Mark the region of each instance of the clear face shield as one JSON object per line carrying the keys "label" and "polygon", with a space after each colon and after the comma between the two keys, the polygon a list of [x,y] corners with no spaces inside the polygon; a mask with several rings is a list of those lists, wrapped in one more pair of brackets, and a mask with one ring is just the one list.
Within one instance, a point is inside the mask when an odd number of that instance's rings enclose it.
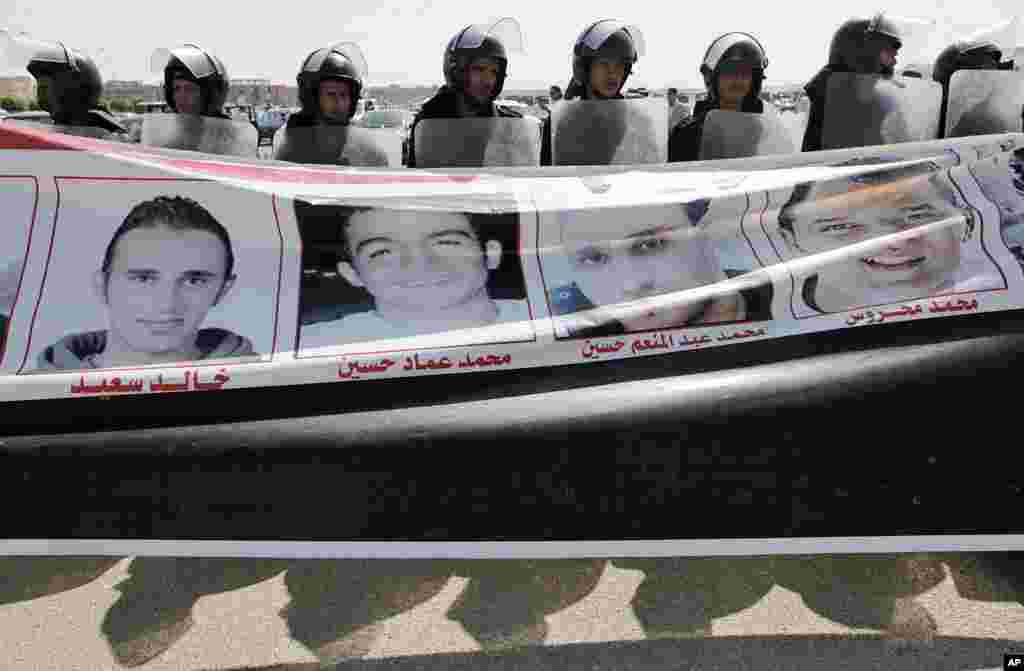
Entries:
{"label": "clear face shield", "polygon": [[1013,61],[1014,53],[1024,33],[1022,29],[1021,17],[1016,16],[1008,20],[964,34],[958,41],[968,45],[992,44],[1002,53],[1002,61]]}
{"label": "clear face shield", "polygon": [[[760,43],[751,36],[743,33],[735,33],[718,38],[709,50],[702,64],[713,70],[721,60],[725,53],[737,46],[741,45],[734,53],[737,58],[749,63],[753,66],[763,70],[767,67],[768,61],[762,49],[756,46]],[[747,44],[753,41],[753,45]]]}
{"label": "clear face shield", "polygon": [[319,72],[324,62],[331,53],[339,54],[352,64],[361,80],[366,81],[369,75],[367,60],[361,49],[356,43],[348,41],[341,41],[315,53],[305,64],[303,68],[303,72]]}
{"label": "clear face shield", "polygon": [[645,43],[642,32],[636,25],[628,24],[615,20],[604,20],[593,26],[581,39],[582,44],[592,51],[598,51],[609,37],[620,30],[624,30],[629,34],[637,53],[638,57],[645,56]]}
{"label": "clear face shield", "polygon": [[462,32],[454,46],[457,49],[474,49],[479,48],[488,36],[501,42],[507,53],[525,54],[523,35],[520,24],[515,18],[505,17],[493,22],[476,24],[472,25]]}
{"label": "clear face shield", "polygon": [[6,29],[0,29],[0,73],[15,76],[23,76],[30,62],[34,61],[66,66],[74,68],[74,60],[71,56],[71,52],[63,43],[39,40],[31,37],[24,33],[16,34]]}
{"label": "clear face shield", "polygon": [[200,80],[218,73],[217,66],[205,50],[195,44],[185,44],[171,49],[163,48],[156,49],[151,56],[149,62],[150,73],[162,75],[175,58],[188,70],[195,79]]}

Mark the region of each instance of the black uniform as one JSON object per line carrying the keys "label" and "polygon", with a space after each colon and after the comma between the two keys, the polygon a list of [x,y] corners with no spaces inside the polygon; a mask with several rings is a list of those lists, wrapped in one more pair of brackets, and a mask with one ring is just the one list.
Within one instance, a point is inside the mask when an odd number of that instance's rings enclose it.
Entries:
{"label": "black uniform", "polygon": [[829,75],[834,72],[850,72],[851,70],[835,66],[825,66],[815,76],[804,88],[810,102],[810,109],[803,139],[801,151],[805,152],[821,150],[822,139],[825,103],[827,84]]}
{"label": "black uniform", "polygon": [[[456,92],[447,86],[443,86],[436,95],[426,102],[415,118],[409,132],[408,145],[407,167],[416,168],[414,139],[416,125],[419,121],[427,119],[451,119],[460,118],[458,101]],[[475,116],[484,117],[523,118],[522,113],[491,102]]]}
{"label": "black uniform", "polygon": [[316,116],[305,111],[306,110],[301,110],[301,111],[290,114],[287,120],[285,127],[289,129],[294,128],[302,128],[317,126],[318,120]]}

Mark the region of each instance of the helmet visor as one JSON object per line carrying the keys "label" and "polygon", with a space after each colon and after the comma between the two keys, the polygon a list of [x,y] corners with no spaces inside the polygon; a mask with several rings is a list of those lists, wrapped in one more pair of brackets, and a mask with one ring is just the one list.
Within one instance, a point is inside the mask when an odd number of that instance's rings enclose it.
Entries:
{"label": "helmet visor", "polygon": [[934,57],[933,48],[938,31],[938,23],[933,19],[928,19],[881,13],[874,16],[869,24],[867,31],[867,37],[882,45],[887,42],[894,43],[898,48],[898,63],[904,65],[931,63]]}
{"label": "helmet visor", "polygon": [[763,51],[751,37],[740,34],[736,34],[723,37],[716,41],[710,49],[704,62],[709,68],[714,69],[716,65],[725,65],[723,61],[745,63],[754,68],[764,69],[767,65],[767,59]]}
{"label": "helmet visor", "polygon": [[41,41],[30,37],[25,33],[15,34],[3,28],[0,32],[0,73],[15,75],[22,75],[30,62],[34,61],[69,66],[73,65],[69,51],[61,43]]}
{"label": "helmet visor", "polygon": [[175,58],[198,80],[217,74],[217,67],[213,61],[201,47],[191,44],[185,44],[171,49],[161,48],[154,51],[150,59],[150,71],[155,74],[161,74]]}
{"label": "helmet visor", "polygon": [[519,23],[515,18],[506,17],[489,24],[484,23],[472,25],[460,35],[458,40],[454,46],[455,49],[474,49],[479,48],[488,36],[501,42],[507,52],[524,53],[524,43],[522,31]]}
{"label": "helmet visor", "polygon": [[976,30],[966,35],[960,40],[966,45],[973,45],[990,44],[994,46],[1005,56],[1011,56],[1019,43],[1024,32],[1022,31],[1021,18],[1018,16],[988,27]]}
{"label": "helmet visor", "polygon": [[645,55],[645,45],[642,33],[637,26],[610,19],[601,21],[589,29],[582,39],[582,44],[593,51],[598,51],[609,37],[620,30],[624,30],[629,35],[639,57]]}
{"label": "helmet visor", "polygon": [[306,63],[303,69],[304,72],[319,72],[324,62],[332,52],[340,55],[352,64],[360,79],[366,80],[368,76],[368,64],[362,51],[358,45],[353,42],[338,42],[325,49],[318,50]]}

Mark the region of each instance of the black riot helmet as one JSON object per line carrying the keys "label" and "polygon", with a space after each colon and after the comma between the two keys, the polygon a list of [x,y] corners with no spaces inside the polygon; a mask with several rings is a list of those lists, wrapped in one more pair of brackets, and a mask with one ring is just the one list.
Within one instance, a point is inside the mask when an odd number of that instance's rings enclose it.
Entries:
{"label": "black riot helmet", "polygon": [[992,41],[984,40],[966,42],[962,41],[950,45],[941,52],[934,63],[932,76],[934,80],[944,86],[948,86],[952,74],[958,70],[967,69],[983,69],[990,70],[1001,69],[1002,51],[1000,47]]}
{"label": "black riot helmet", "polygon": [[307,56],[303,62],[296,79],[300,104],[304,113],[315,118],[320,116],[319,99],[319,89],[322,82],[332,80],[346,81],[350,87],[351,105],[348,116],[349,121],[354,115],[368,73],[366,62],[359,47],[353,43],[340,43],[327,47],[318,49]]}
{"label": "black riot helmet", "polygon": [[497,62],[499,70],[492,99],[499,96],[503,88],[508,72],[509,51],[521,50],[521,33],[518,22],[507,16],[491,25],[477,24],[467,26],[454,35],[446,45],[443,60],[443,73],[447,87],[453,90],[461,92],[465,91],[465,78],[467,69],[477,58],[488,58]]}
{"label": "black riot helmet", "polygon": [[879,53],[886,48],[901,48],[903,40],[902,31],[898,23],[883,14],[878,14],[871,18],[852,18],[843,23],[834,34],[830,45],[828,65],[837,70],[865,74],[893,74],[892,69],[882,66],[879,61]]}
{"label": "black riot helmet", "polygon": [[177,111],[173,94],[173,83],[176,78],[181,78],[194,83],[200,87],[202,97],[201,114],[205,116],[223,116],[223,107],[227,98],[229,86],[229,78],[225,67],[219,58],[196,44],[186,44],[170,49],[158,49],[152,60],[153,70],[163,70],[165,100],[172,110]]}
{"label": "black riot helmet", "polygon": [[636,26],[628,25],[616,20],[605,19],[591,24],[579,35],[574,45],[572,62],[573,78],[566,95],[567,99],[581,95],[589,98],[590,84],[590,70],[593,63],[599,56],[623,63],[625,67],[623,86],[631,73],[633,67],[644,50],[643,35]]}
{"label": "black riot helmet", "polygon": [[38,80],[44,77],[50,77],[50,84],[46,91],[49,109],[54,122],[61,124],[73,124],[90,110],[98,106],[103,87],[102,77],[96,65],[91,58],[84,54],[68,48],[62,43],[55,43],[43,47],[34,53],[27,65],[28,72]]}
{"label": "black riot helmet", "polygon": [[720,72],[732,64],[748,65],[752,70],[752,86],[749,94],[751,98],[759,98],[768,62],[763,47],[757,39],[748,33],[732,32],[721,36],[713,41],[706,52],[700,68],[709,97],[715,99],[718,95],[717,79]]}

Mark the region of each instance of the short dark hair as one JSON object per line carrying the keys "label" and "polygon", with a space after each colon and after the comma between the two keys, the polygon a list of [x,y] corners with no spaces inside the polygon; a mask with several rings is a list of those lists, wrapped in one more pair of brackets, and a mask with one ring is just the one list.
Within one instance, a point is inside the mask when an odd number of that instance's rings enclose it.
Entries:
{"label": "short dark hair", "polygon": [[[904,166],[871,172],[865,175],[852,175],[836,179],[850,180],[870,184],[889,183],[904,178],[928,174],[936,174],[940,167],[932,161],[924,161],[908,166]],[[789,198],[780,210],[778,216],[779,227],[787,231],[792,235],[795,234],[793,226],[795,218],[792,211],[795,206],[807,200],[813,189],[819,182],[812,182],[798,183]],[[845,167],[859,165],[883,165],[893,159],[877,157],[858,157],[829,167]]]}
{"label": "short dark hair", "polygon": [[226,263],[225,282],[232,277],[235,261],[230,237],[226,229],[206,209],[190,198],[178,196],[160,196],[138,204],[129,213],[115,232],[107,246],[101,268],[108,282],[118,241],[126,234],[137,229],[165,227],[175,231],[197,230],[212,234],[223,243]]}
{"label": "short dark hair", "polygon": [[678,94],[678,89],[674,87],[669,87],[667,90],[666,94]]}
{"label": "short dark hair", "polygon": [[558,93],[562,93],[562,90],[560,86],[556,84],[549,87],[549,93],[552,92],[557,91]]}
{"label": "short dark hair", "polygon": [[[315,205],[306,201],[296,199],[295,204],[295,212],[304,248],[315,247],[309,251],[318,255],[321,259],[321,263],[327,262],[333,265],[339,262],[349,262],[353,260],[347,237],[347,229],[353,216],[358,213],[371,211],[382,208],[363,206],[324,204]],[[483,251],[486,241],[481,228],[480,215],[466,212],[453,212],[466,217],[471,230],[476,235]],[[325,253],[330,259],[324,259]]]}

